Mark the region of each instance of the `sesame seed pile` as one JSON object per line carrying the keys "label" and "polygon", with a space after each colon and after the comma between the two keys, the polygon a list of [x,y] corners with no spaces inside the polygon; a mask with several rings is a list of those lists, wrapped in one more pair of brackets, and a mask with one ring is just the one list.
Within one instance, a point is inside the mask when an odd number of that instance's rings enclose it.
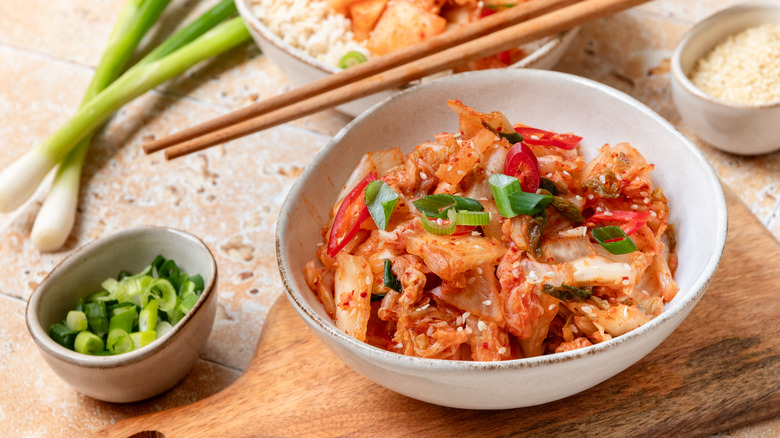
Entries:
{"label": "sesame seed pile", "polygon": [[701,59],[697,63],[690,75],[692,83],[704,92],[714,97],[740,104],[762,104],[780,101],[780,25],[768,23],[744,31],[729,37]]}

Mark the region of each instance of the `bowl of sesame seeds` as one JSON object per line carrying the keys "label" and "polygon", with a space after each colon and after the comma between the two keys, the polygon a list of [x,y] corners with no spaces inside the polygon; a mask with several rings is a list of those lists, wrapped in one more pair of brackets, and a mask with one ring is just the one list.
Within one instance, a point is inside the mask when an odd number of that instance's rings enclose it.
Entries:
{"label": "bowl of sesame seeds", "polygon": [[738,155],[758,155],[780,150],[780,87],[780,4],[775,1],[760,1],[740,4],[717,12],[694,26],[680,42],[672,58],[672,95],[684,124],[703,140],[718,149]]}

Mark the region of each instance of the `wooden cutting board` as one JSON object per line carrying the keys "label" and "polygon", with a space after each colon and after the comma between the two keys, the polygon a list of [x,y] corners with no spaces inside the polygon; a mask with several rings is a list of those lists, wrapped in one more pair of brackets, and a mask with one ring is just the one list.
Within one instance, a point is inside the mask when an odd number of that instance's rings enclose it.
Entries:
{"label": "wooden cutting board", "polygon": [[305,326],[283,295],[272,308],[248,369],[235,383],[215,395],[186,406],[124,420],[98,432],[97,436],[125,437],[268,436],[286,437],[315,436],[545,436],[700,436],[755,422],[780,413],[780,245],[739,200],[727,193],[729,209],[729,233],[722,261],[707,292],[685,321],[664,343],[635,365],[611,379],[578,395],[540,406],[504,411],[461,410],[430,405],[392,392],[373,383],[352,371],[325,348]]}

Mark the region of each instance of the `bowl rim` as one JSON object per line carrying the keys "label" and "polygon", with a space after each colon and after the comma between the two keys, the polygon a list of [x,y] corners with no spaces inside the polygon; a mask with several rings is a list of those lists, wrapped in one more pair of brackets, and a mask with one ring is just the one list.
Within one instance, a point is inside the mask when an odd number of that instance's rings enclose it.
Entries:
{"label": "bowl rim", "polygon": [[427,369],[433,366],[441,370],[459,370],[465,368],[488,371],[504,371],[512,369],[526,369],[572,361],[592,355],[601,354],[625,344],[635,342],[656,327],[673,323],[678,314],[686,315],[704,294],[722,258],[728,227],[728,212],[724,194],[716,173],[702,152],[669,122],[644,104],[619,90],[589,79],[561,72],[531,69],[496,69],[461,73],[419,85],[391,96],[369,109],[349,123],[326,144],[313,160],[323,156],[336,146],[351,128],[393,100],[402,98],[422,87],[430,86],[440,81],[452,80],[456,77],[490,75],[547,76],[575,82],[580,86],[593,88],[635,107],[673,135],[685,146],[709,176],[709,181],[713,186],[718,203],[718,216],[713,218],[719,233],[714,236],[718,250],[708,256],[702,270],[694,277],[690,293],[672,309],[666,310],[647,323],[632,331],[599,344],[561,353],[495,362],[459,361],[412,357],[384,350],[359,341],[337,330],[333,322],[320,316],[304,299],[302,293],[294,287],[293,274],[283,249],[293,198],[298,198],[305,189],[308,180],[313,174],[314,166],[308,165],[291,189],[280,211],[276,234],[277,261],[286,294],[296,311],[308,324],[311,329],[315,328],[336,340],[386,363],[402,364],[409,369]]}
{"label": "bowl rim", "polygon": [[[713,96],[699,89],[682,69],[681,60],[683,54],[690,44],[698,38],[705,31],[717,26],[728,16],[746,14],[758,10],[772,9],[780,13],[780,6],[775,2],[768,0],[755,0],[741,3],[722,9],[713,13],[697,23],[690,29],[686,33],[676,47],[671,58],[671,68],[672,76],[687,92],[700,99],[713,104],[738,110],[755,110],[775,108],[780,107],[780,99],[773,101],[753,104],[734,102]],[[721,41],[735,33],[731,32],[722,36]],[[743,30],[750,28],[746,26]]]}
{"label": "bowl rim", "polygon": [[[325,74],[333,74],[343,71],[337,67],[327,64],[306,53],[302,50],[291,46],[285,42],[277,35],[265,26],[253,12],[250,4],[251,0],[235,0],[236,7],[246,24],[254,29],[261,38],[281,51],[287,53],[295,59]],[[520,60],[505,68],[531,68],[535,63],[551,53],[556,48],[577,34],[579,26],[568,30],[564,30],[553,36],[541,46]]]}
{"label": "bowl rim", "polygon": [[[61,361],[86,368],[112,368],[138,363],[155,354],[170,344],[176,336],[180,332],[188,325],[198,311],[205,306],[205,302],[214,291],[218,274],[216,260],[208,246],[198,237],[188,232],[163,226],[143,225],[121,230],[86,243],[72,252],[60,261],[44,278],[34,290],[28,300],[25,312],[26,325],[31,336],[40,349],[49,355]],[[37,310],[44,299],[45,288],[62,272],[70,268],[81,256],[95,252],[116,240],[130,240],[140,235],[149,233],[169,235],[176,239],[187,240],[204,250],[213,273],[204,285],[204,290],[192,309],[167,333],[160,338],[141,348],[130,352],[107,356],[95,356],[79,353],[62,346],[54,341],[48,334],[48,329],[43,328],[37,314]]]}

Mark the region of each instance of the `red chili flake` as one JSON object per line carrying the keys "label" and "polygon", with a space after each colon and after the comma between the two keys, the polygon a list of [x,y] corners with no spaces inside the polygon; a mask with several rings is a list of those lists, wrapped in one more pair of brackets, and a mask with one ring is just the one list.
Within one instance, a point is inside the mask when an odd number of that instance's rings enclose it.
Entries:
{"label": "red chili flake", "polygon": [[483,342],[483,345],[482,345],[484,349],[488,349],[488,344],[487,342]]}
{"label": "red chili flake", "polygon": [[367,293],[366,292],[362,292],[360,295],[361,298],[365,298],[367,295]]}

